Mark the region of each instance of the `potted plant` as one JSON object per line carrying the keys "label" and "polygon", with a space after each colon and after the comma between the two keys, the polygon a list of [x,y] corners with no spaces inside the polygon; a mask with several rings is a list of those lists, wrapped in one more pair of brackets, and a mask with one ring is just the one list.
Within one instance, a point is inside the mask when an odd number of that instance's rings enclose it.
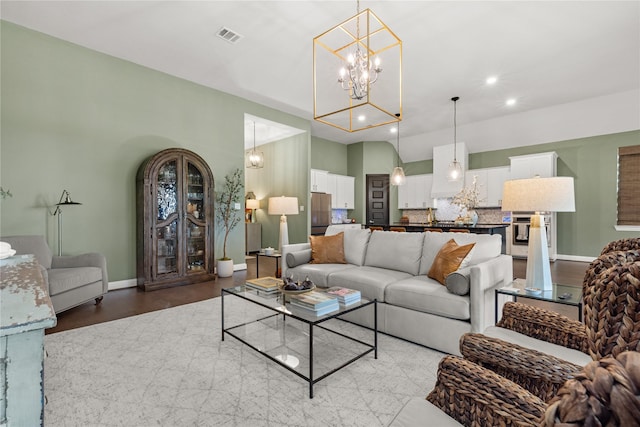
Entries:
{"label": "potted plant", "polygon": [[218,260],[217,265],[217,273],[219,277],[230,277],[233,273],[233,260],[227,256],[227,243],[229,234],[234,227],[242,220],[241,215],[245,211],[235,209],[235,204],[240,204],[243,200],[243,189],[242,172],[239,168],[225,176],[225,181],[222,190],[216,193],[216,204],[215,208],[216,212],[216,223],[224,230],[223,253],[223,257]]}

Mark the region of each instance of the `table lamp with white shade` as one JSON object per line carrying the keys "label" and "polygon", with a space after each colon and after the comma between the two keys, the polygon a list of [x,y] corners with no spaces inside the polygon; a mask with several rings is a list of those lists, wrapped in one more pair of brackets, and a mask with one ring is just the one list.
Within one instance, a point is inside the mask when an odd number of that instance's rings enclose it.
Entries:
{"label": "table lamp with white shade", "polygon": [[289,243],[288,238],[288,228],[286,215],[295,215],[299,213],[298,202],[297,197],[288,197],[283,196],[279,197],[270,197],[268,203],[268,215],[280,215],[280,227],[279,244],[278,248],[281,253],[282,251],[282,247]]}
{"label": "table lamp with white shade", "polygon": [[251,222],[254,223],[256,222],[256,214],[255,210],[260,208],[260,204],[259,200],[255,199],[247,199],[246,202],[246,209],[250,209],[251,211]]}
{"label": "table lamp with white shade", "polygon": [[528,254],[526,276],[526,287],[531,288],[536,288],[546,291],[552,290],[552,283],[550,271],[550,265],[544,219],[540,212],[575,212],[574,181],[572,177],[557,177],[543,178],[537,177],[529,179],[508,180],[504,183],[502,201],[502,210],[514,212],[536,212],[531,217],[528,244]]}

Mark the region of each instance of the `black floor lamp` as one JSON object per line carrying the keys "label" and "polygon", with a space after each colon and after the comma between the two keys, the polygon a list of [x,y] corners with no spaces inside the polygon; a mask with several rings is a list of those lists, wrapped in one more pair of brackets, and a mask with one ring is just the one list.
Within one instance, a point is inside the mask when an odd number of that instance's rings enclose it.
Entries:
{"label": "black floor lamp", "polygon": [[62,256],[62,211],[61,207],[71,205],[81,205],[81,203],[71,201],[70,193],[66,190],[63,190],[59,202],[56,204],[56,208],[52,215],[57,215],[58,225],[58,256]]}

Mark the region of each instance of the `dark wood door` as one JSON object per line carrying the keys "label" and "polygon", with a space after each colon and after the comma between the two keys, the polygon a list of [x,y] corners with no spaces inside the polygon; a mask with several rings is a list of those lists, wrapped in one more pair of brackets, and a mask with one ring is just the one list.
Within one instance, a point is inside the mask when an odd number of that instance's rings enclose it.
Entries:
{"label": "dark wood door", "polygon": [[368,225],[387,225],[389,222],[389,175],[377,174],[366,174],[367,198],[367,209],[366,216]]}

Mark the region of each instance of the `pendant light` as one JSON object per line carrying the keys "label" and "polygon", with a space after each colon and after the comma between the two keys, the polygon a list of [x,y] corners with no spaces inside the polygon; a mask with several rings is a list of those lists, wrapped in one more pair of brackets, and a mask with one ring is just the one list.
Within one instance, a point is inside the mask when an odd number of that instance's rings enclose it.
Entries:
{"label": "pendant light", "polygon": [[405,174],[403,168],[399,164],[399,159],[400,153],[399,155],[400,132],[400,115],[398,112],[395,117],[398,117],[397,136],[397,146],[396,161],[396,165],[391,176],[391,184],[397,186],[404,185],[406,181]]}
{"label": "pendant light", "polygon": [[456,146],[457,140],[457,125],[456,121],[457,117],[457,113],[456,104],[459,99],[457,96],[450,99],[454,102],[454,154],[453,161],[449,165],[447,172],[447,178],[449,182],[456,182],[462,179],[463,174],[461,164],[457,160]]}
{"label": "pendant light", "polygon": [[253,149],[248,152],[246,156],[246,168],[256,169],[263,168],[264,164],[264,157],[262,152],[256,150],[256,130],[255,121],[253,121]]}

